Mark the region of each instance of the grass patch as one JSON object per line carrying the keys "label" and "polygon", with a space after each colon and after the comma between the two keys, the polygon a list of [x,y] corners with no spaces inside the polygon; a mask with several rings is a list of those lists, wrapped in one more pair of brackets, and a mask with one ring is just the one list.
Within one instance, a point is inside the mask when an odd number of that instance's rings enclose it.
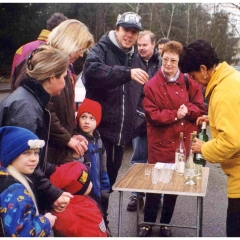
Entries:
{"label": "grass patch", "polygon": [[10,78],[6,78],[2,76],[0,76],[0,83],[9,83],[10,82]]}

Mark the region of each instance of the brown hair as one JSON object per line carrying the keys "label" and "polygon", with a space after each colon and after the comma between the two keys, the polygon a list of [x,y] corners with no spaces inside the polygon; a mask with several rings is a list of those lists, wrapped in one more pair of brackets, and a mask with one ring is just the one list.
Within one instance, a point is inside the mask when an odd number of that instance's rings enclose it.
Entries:
{"label": "brown hair", "polygon": [[37,49],[32,52],[28,60],[27,65],[27,74],[31,77],[39,81],[43,81],[50,78],[50,77],[53,73],[57,79],[58,78],[67,70],[69,63],[69,56],[65,53],[48,45],[40,45]]}
{"label": "brown hair", "polygon": [[179,42],[175,41],[170,41],[166,43],[165,44],[163,48],[162,55],[162,57],[164,53],[167,52],[175,53],[179,55],[179,58],[181,54],[183,49],[183,45]]}

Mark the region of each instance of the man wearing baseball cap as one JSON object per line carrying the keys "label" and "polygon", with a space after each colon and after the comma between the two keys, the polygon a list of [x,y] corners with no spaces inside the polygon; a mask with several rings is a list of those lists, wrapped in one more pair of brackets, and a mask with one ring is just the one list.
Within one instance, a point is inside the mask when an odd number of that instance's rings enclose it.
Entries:
{"label": "man wearing baseball cap", "polygon": [[128,12],[118,15],[114,31],[112,30],[103,35],[99,41],[90,51],[85,62],[83,72],[83,79],[86,89],[86,97],[100,103],[102,107],[102,119],[97,129],[100,133],[107,153],[107,171],[109,176],[111,188],[115,182],[122,162],[124,151],[124,146],[130,142],[138,134],[136,130],[140,120],[136,110],[140,100],[143,85],[148,81],[148,75],[146,72],[146,68],[138,56],[134,52],[134,48],[139,32],[143,30],[140,16],[133,12]]}

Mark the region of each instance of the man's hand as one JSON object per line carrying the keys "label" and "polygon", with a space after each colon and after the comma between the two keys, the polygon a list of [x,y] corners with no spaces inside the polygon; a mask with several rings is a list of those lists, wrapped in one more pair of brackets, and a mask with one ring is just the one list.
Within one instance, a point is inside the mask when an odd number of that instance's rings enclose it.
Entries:
{"label": "man's hand", "polygon": [[149,78],[147,73],[143,70],[139,68],[134,68],[136,69],[131,69],[131,79],[134,80],[143,85],[144,84],[148,82],[148,78]]}
{"label": "man's hand", "polygon": [[208,115],[204,115],[200,117],[198,117],[198,120],[197,118],[196,123],[197,125],[201,124],[205,121],[207,123],[209,123],[209,120]]}
{"label": "man's hand", "polygon": [[63,192],[61,196],[54,202],[52,206],[54,211],[59,212],[61,212],[65,210],[69,203],[71,198],[73,198],[73,195],[67,192]]}

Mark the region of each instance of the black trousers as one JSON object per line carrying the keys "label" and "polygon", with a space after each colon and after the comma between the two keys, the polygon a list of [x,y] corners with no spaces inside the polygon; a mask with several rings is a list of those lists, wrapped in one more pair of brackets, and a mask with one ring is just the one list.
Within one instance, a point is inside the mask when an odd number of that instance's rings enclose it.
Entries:
{"label": "black trousers", "polygon": [[227,236],[228,237],[240,237],[240,198],[228,198],[228,202],[227,217],[227,221],[226,225],[227,229],[226,228]]}
{"label": "black trousers", "polygon": [[[145,208],[144,213],[144,221],[147,222],[156,222],[156,220],[159,208],[160,208],[161,199],[162,195],[160,194],[155,194],[147,193],[146,196]],[[160,221],[160,223],[164,223],[169,224],[171,220],[175,206],[177,197],[177,195],[172,195],[164,194],[163,199],[163,203]]]}
{"label": "black trousers", "polygon": [[106,150],[107,158],[107,170],[110,182],[111,189],[112,191],[112,186],[113,186],[116,180],[118,173],[119,169],[120,169],[124,153],[124,146],[119,146],[114,144],[110,142],[106,139],[102,138],[103,144]]}

